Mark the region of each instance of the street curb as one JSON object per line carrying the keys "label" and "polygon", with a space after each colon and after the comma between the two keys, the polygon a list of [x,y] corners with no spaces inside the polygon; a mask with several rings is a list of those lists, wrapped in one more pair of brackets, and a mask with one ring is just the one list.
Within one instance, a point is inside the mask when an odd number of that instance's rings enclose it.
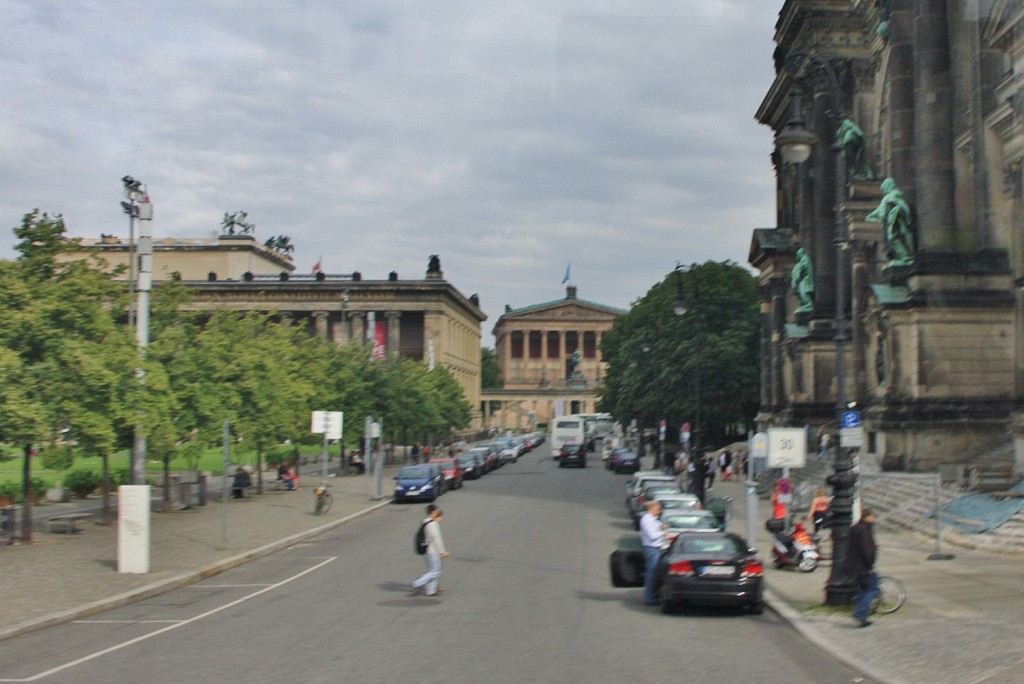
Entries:
{"label": "street curb", "polygon": [[850,654],[834,641],[826,638],[806,623],[800,612],[792,607],[769,588],[765,587],[764,594],[767,605],[781,618],[787,622],[806,640],[819,649],[831,655],[848,666],[883,684],[909,684],[904,680],[897,678]]}
{"label": "street curb", "polygon": [[263,557],[308,538],[316,536],[357,518],[366,515],[391,504],[391,499],[386,499],[345,517],[305,531],[300,532],[210,564],[193,571],[188,571],[133,590],[81,606],[31,620],[0,631],[0,641],[86,617],[165,593],[221,573],[248,562]]}

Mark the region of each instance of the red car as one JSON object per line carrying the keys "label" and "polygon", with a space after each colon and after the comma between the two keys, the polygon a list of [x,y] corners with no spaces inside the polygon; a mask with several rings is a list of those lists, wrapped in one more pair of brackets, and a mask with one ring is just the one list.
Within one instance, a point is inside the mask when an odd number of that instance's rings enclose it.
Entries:
{"label": "red car", "polygon": [[464,476],[464,471],[456,458],[432,458],[427,462],[441,466],[445,479],[448,490],[462,488]]}

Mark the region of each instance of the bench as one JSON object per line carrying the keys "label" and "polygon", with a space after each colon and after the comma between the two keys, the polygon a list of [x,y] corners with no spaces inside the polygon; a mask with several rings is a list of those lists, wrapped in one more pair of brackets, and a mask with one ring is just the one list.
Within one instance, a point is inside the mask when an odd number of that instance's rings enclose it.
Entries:
{"label": "bench", "polygon": [[45,523],[45,528],[47,533],[54,533],[54,526],[62,526],[67,534],[72,534],[81,531],[77,524],[91,518],[93,514],[87,513],[69,513],[48,517]]}

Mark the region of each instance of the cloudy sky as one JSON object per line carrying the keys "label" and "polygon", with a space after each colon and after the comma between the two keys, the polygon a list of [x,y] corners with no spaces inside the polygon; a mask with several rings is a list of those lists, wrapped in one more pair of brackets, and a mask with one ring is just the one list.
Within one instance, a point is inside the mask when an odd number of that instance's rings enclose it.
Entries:
{"label": "cloudy sky", "polygon": [[562,298],[567,262],[580,297],[625,309],[680,262],[730,259],[745,265],[752,228],[773,225],[772,133],[752,118],[772,80],[773,29],[781,0],[6,0],[0,4],[0,219],[0,258],[13,256],[13,228],[31,208],[63,213],[73,236],[128,235],[120,178],[128,173],[146,183],[155,206],[155,237],[209,237],[217,234],[224,212],[247,211],[260,241],[281,233],[293,239],[297,272],[308,272],[320,257],[327,273],[363,272],[365,278],[422,277],[430,254],[440,254],[445,277],[465,294],[479,293],[488,332],[507,304],[516,307]]}

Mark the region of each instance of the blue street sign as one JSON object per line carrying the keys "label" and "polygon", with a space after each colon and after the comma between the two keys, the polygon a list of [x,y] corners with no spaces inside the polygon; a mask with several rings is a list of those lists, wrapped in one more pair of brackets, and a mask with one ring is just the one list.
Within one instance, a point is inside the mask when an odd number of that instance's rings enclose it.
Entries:
{"label": "blue street sign", "polygon": [[842,426],[845,428],[850,428],[859,427],[861,423],[860,411],[848,411],[843,413],[842,420]]}

